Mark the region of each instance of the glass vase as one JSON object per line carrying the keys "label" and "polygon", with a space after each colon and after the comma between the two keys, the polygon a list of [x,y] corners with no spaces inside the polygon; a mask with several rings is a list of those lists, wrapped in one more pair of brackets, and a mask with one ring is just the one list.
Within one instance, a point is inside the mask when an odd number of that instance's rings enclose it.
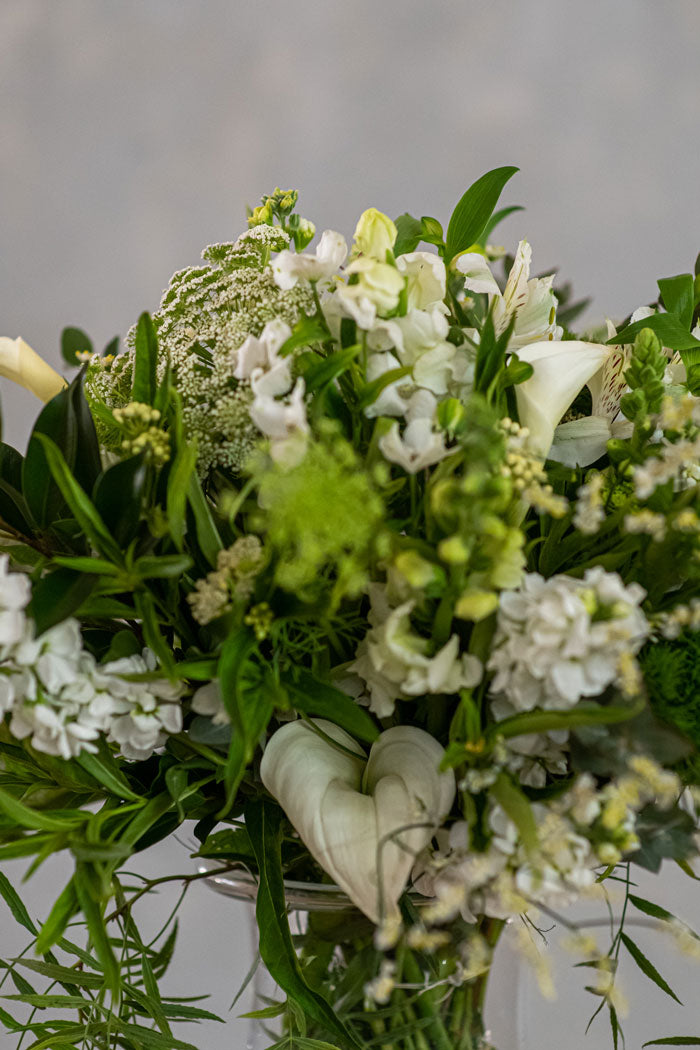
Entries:
{"label": "glass vase", "polygon": [[[452,983],[438,974],[447,964],[439,950],[430,954],[438,973],[425,992],[425,957],[419,950],[401,949],[396,953],[396,970],[380,966],[384,956],[373,947],[373,927],[336,885],[285,882],[290,928],[307,983],[325,996],[337,1012],[350,1021],[361,1043],[376,1045],[380,1050],[516,1050],[514,1014],[499,1015],[499,1048],[495,1047],[484,1021],[484,1002],[487,973],[465,983]],[[248,1010],[267,1011],[270,1016],[251,1019],[245,1050],[266,1050],[282,1037],[285,1023],[281,1016],[273,1016],[275,1005],[286,999],[260,960],[251,983]],[[257,930],[254,908],[257,886],[255,877],[243,869],[207,878],[210,887],[234,899],[251,902],[250,927],[253,956],[257,955]],[[326,1031],[308,1024],[307,1037],[333,1042]],[[366,985],[376,979],[374,1002],[366,994]],[[425,901],[416,894],[412,903],[418,907]]]}

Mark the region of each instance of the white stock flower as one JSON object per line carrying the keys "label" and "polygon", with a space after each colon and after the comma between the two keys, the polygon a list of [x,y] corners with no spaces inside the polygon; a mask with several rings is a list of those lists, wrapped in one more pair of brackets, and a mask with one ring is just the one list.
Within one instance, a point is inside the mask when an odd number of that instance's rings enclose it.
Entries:
{"label": "white stock flower", "polygon": [[537,573],[527,573],[519,589],[501,593],[497,630],[488,668],[495,673],[491,688],[496,697],[492,705],[496,718],[537,707],[568,710],[584,697],[596,697],[618,679],[622,654],[637,652],[649,633],[649,625],[640,606],[646,592],[637,584],[624,585],[619,575],[596,567],[586,571],[582,581],[561,574],[546,580]]}
{"label": "white stock flower", "polygon": [[0,337],[0,375],[9,379],[28,390],[43,401],[47,402],[67,386],[65,380],[34,351],[21,337],[14,338]]}
{"label": "white stock flower", "polygon": [[280,804],[314,858],[372,922],[394,918],[416,857],[425,848],[453,803],[455,788],[453,771],[438,772],[444,750],[431,735],[413,726],[396,726],[382,733],[372,747],[368,758],[353,738],[329,721],[314,719],[315,724],[346,750],[338,749],[302,721],[290,722],[278,729],[268,742],[260,767],[262,782]]}
{"label": "white stock flower", "polygon": [[280,289],[288,290],[294,287],[300,279],[310,281],[327,280],[334,276],[345,261],[348,249],[345,239],[341,234],[331,230],[325,230],[321,237],[316,252],[294,253],[287,249],[282,250],[272,261],[271,268],[275,282]]}
{"label": "white stock flower", "polygon": [[6,553],[0,556],[0,656],[10,648],[18,643],[24,635],[26,619],[24,611],[31,598],[31,585],[28,577],[23,573],[9,571],[9,557]]}

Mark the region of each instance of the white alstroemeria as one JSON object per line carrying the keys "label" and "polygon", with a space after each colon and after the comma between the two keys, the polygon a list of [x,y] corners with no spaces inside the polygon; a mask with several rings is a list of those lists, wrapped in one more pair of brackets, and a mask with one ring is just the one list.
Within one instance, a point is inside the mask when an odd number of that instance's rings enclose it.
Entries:
{"label": "white alstroemeria", "polygon": [[48,401],[61,391],[67,385],[64,379],[33,350],[21,337],[14,338],[0,337],[0,375],[24,387],[44,402]]}
{"label": "white alstroemeria", "polygon": [[328,280],[335,275],[346,259],[348,250],[346,240],[341,234],[331,230],[325,230],[321,237],[316,252],[294,253],[287,249],[282,250],[272,261],[271,268],[275,282],[280,289],[288,290],[294,287],[300,279],[310,281]]}
{"label": "white alstroemeria", "polygon": [[532,248],[525,240],[519,242],[514,262],[502,295],[483,258],[474,252],[460,257],[455,261],[456,268],[465,275],[465,287],[469,290],[488,294],[493,313],[494,326],[497,334],[503,333],[515,316],[515,323],[509,342],[509,349],[514,350],[545,339],[561,340],[562,329],[554,323],[557,301],[552,289],[553,275],[542,278],[530,278]]}
{"label": "white alstroemeria", "polygon": [[551,449],[556,427],[579,392],[601,370],[613,351],[613,347],[578,340],[564,341],[548,341],[532,343],[518,350],[518,357],[533,366],[533,376],[515,387],[520,423],[529,430],[529,448],[536,455],[546,458]]}
{"label": "white alstroemeria", "polygon": [[475,252],[469,252],[461,255],[454,261],[455,268],[465,276],[465,288],[479,294],[488,294],[489,296],[500,297],[502,293],[498,284],[493,276],[487,261],[482,254]]}
{"label": "white alstroemeria", "polygon": [[248,336],[236,352],[236,366],[233,372],[234,378],[250,381],[254,393],[271,396],[288,392],[291,385],[291,362],[289,358],[279,358],[278,350],[291,335],[291,328],[283,321],[276,319],[265,325],[260,337]]}
{"label": "white alstroemeria", "polygon": [[273,440],[285,439],[296,433],[307,434],[309,429],[306,415],[304,379],[300,377],[289,395],[281,401],[267,394],[256,396],[250,408],[251,419],[263,434]]}
{"label": "white alstroemeria", "polygon": [[427,309],[434,304],[443,302],[446,292],[446,270],[444,262],[437,254],[420,251],[405,254],[398,257],[396,261],[397,270],[406,278],[407,299],[408,307],[423,310]]}
{"label": "white alstroemeria", "polygon": [[315,718],[314,724],[346,750],[340,750],[302,721],[289,722],[275,732],[266,746],[259,773],[265,786],[278,801],[314,858],[366,916],[375,923],[398,916],[398,902],[407,884],[415,858],[423,850],[450,809],[455,795],[454,772],[438,772],[444,749],[425,731],[411,726],[396,726],[381,734],[372,747],[368,759],[354,738],[329,721]]}

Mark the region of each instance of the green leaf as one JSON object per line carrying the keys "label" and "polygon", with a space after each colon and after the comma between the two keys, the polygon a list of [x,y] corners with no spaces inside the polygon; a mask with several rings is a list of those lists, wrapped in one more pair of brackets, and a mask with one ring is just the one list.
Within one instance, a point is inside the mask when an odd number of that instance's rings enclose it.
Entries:
{"label": "green leaf", "polygon": [[6,1000],[23,1002],[41,1009],[68,1009],[89,1011],[95,1005],[92,1000],[86,997],[69,995],[53,994],[31,994],[5,995],[1,997]]}
{"label": "green leaf", "polygon": [[302,317],[294,327],[292,334],[282,345],[278,351],[279,356],[287,356],[300,347],[307,346],[325,340],[329,334],[327,327],[321,317]]}
{"label": "green leaf", "polygon": [[644,1043],[642,1047],[657,1046],[700,1046],[700,1037],[684,1036],[677,1036],[673,1037],[665,1037],[658,1039],[649,1041]]}
{"label": "green leaf", "polygon": [[163,1004],[163,1011],[166,1017],[176,1020],[209,1020],[221,1023],[226,1023],[224,1019],[213,1013],[203,1009],[190,1006],[183,1004],[175,1004],[165,1001]]}
{"label": "green leaf", "polygon": [[103,742],[97,755],[83,750],[75,760],[77,764],[113,795],[124,800],[135,801],[141,801],[141,797],[130,787],[123,773],[108,747]]}
{"label": "green leaf", "polygon": [[172,676],[175,672],[175,664],[171,646],[166,640],[161,630],[158,614],[154,600],[150,592],[146,591],[136,591],[134,595],[134,601],[142,626],[144,638],[149,648],[153,650],[159,662],[168,675]]}
{"label": "green leaf", "polygon": [[294,949],[288,923],[281,862],[281,841],[283,814],[279,807],[263,799],[255,799],[246,805],[245,822],[258,862],[259,882],[256,904],[256,917],[260,937],[259,946],[260,954],[271,975],[281,989],[302,1008],[307,1015],[339,1039],[344,1047],[360,1048],[360,1044],[340,1020],[324,998],[307,985]]}
{"label": "green leaf", "polygon": [[98,551],[118,564],[122,563],[122,554],[97,510],[81,486],[73,475],[62,453],[55,443],[46,435],[39,433],[36,437],[42,448],[52,476],[81,528]]}
{"label": "green leaf", "polygon": [[538,843],[537,828],[531,804],[522,791],[505,772],[501,772],[489,791],[516,826],[526,850],[533,851],[537,849]]}
{"label": "green leaf", "polygon": [[104,976],[100,973],[93,973],[42,961],[23,958],[12,959],[12,964],[21,966],[64,985],[70,985],[88,988],[101,988],[104,984]]}
{"label": "green leaf", "polygon": [[158,351],[157,339],[152,319],[147,312],[143,312],[137,324],[134,348],[134,358],[132,400],[153,406],[156,394],[156,370]]}
{"label": "green leaf", "polygon": [[52,907],[50,912],[40,931],[36,942],[35,949],[37,954],[46,954],[51,947],[61,939],[70,920],[78,909],[78,902],[73,877],[71,877]]}
{"label": "green leaf", "polygon": [[163,1005],[157,982],[147,954],[143,952],[141,958],[142,972],[144,987],[153,1019],[163,1034],[172,1036],[172,1032],[163,1009]]}
{"label": "green leaf", "polygon": [[502,208],[495,212],[485,226],[480,237],[479,242],[482,247],[485,247],[490,235],[497,226],[510,215],[516,212],[525,210],[522,206],[515,205]]}
{"label": "green leaf", "polygon": [[632,894],[628,894],[628,901],[638,910],[651,917],[664,921],[678,921],[674,915],[653,902],[647,900],[636,896]]}
{"label": "green leaf", "polygon": [[657,281],[663,305],[669,314],[675,314],[681,324],[687,330],[691,328],[694,306],[694,282],[693,275],[686,273]]}
{"label": "green leaf", "polygon": [[311,365],[303,374],[307,392],[313,393],[326,386],[346,371],[363,348],[359,343],[355,345],[335,352]]}
{"label": "green leaf", "polygon": [[397,237],[393,248],[393,252],[395,257],[415,251],[423,235],[423,222],[415,218],[408,213],[404,213],[396,219],[395,224],[397,228]]}
{"label": "green leaf", "polygon": [[479,241],[481,235],[494,210],[505,184],[519,169],[515,167],[501,167],[488,172],[474,183],[464,194],[455,208],[450,220],[447,232],[445,262],[448,263],[458,254]]}
{"label": "green leaf", "polygon": [[182,443],[180,446],[168,476],[166,504],[168,525],[171,536],[178,550],[182,550],[184,542],[187,498],[191,480],[196,466],[197,452],[196,446]]}
{"label": "green leaf", "polygon": [[75,367],[80,367],[83,363],[78,355],[83,354],[93,355],[93,345],[90,339],[84,331],[75,327],[65,327],[61,334],[61,354],[64,361],[69,365]]}
{"label": "green leaf", "polygon": [[603,724],[614,724],[627,721],[638,715],[644,706],[644,702],[640,700],[637,704],[613,705],[604,706],[591,702],[581,702],[569,711],[532,710],[509,717],[489,727],[489,735],[509,738],[524,735],[569,729],[576,726]]}
{"label": "green leaf", "polygon": [[627,344],[633,343],[637,335],[647,327],[655,332],[664,346],[680,352],[700,348],[700,342],[685,328],[674,314],[664,313],[657,313],[627,326],[608,341],[606,345]]}
{"label": "green leaf", "polygon": [[682,1005],[681,1001],[634,941],[626,934],[623,932],[620,934],[622,942],[625,946],[640,970],[662,990],[679,1004]]}
{"label": "green leaf", "polygon": [[32,516],[27,503],[22,493],[3,478],[0,481],[0,519],[25,536],[31,536],[32,530],[29,524]]}
{"label": "green leaf", "polygon": [[147,556],[139,558],[134,562],[133,571],[141,578],[152,578],[177,579],[192,567],[193,563],[192,558],[185,554],[175,554],[177,555]]}
{"label": "green leaf", "polygon": [[144,450],[137,455],[130,457],[115,464],[99,476],[93,491],[93,502],[102,519],[120,547],[125,548],[136,535],[141,515],[148,476],[147,454]]}
{"label": "green leaf", "polygon": [[389,370],[370,382],[363,385],[358,392],[358,397],[357,406],[358,410],[363,410],[373,403],[384,389],[392,383],[397,381],[412,372],[412,366],[404,366]]}
{"label": "green leaf", "polygon": [[102,905],[94,893],[99,885],[99,877],[93,866],[80,861],[76,866],[74,878],[74,887],[79,904],[87,925],[91,942],[103,970],[105,983],[115,998],[119,995],[121,984],[120,967],[112,948],[104,917]]}
{"label": "green leaf", "polygon": [[66,568],[60,568],[41,578],[33,584],[32,598],[29,607],[29,613],[34,620],[39,635],[74,614],[91,594],[98,582],[97,576]]}
{"label": "green leaf", "polygon": [[366,710],[344,693],[330,684],[320,681],[309,672],[300,669],[294,676],[283,676],[283,684],[289,693],[295,708],[307,715],[325,718],[340,726],[356,739],[371,743],[379,737],[379,730]]}
{"label": "green leaf", "polygon": [[17,922],[35,936],[37,933],[37,929],[30,917],[24,904],[16,891],[4,874],[0,871],[0,896],[2,896]]}
{"label": "green leaf", "polygon": [[189,487],[187,497],[195,519],[195,528],[198,544],[203,555],[212,567],[216,566],[218,554],[223,546],[209,505],[197,476],[193,473],[190,477]]}
{"label": "green leaf", "polygon": [[45,812],[34,810],[16,798],[0,786],[0,810],[21,827],[42,831],[67,832],[85,819],[84,814],[78,813],[74,816],[67,816],[63,819]]}

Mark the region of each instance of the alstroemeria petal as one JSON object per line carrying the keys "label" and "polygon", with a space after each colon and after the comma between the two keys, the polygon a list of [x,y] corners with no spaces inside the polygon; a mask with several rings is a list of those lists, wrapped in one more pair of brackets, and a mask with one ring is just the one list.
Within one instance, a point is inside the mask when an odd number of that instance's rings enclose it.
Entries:
{"label": "alstroemeria petal", "polygon": [[612,351],[612,347],[576,340],[566,341],[546,341],[533,343],[518,350],[518,357],[534,367],[533,375],[515,388],[520,422],[530,430],[530,450],[544,458],[549,454],[555,429],[578,393],[602,367]]}

